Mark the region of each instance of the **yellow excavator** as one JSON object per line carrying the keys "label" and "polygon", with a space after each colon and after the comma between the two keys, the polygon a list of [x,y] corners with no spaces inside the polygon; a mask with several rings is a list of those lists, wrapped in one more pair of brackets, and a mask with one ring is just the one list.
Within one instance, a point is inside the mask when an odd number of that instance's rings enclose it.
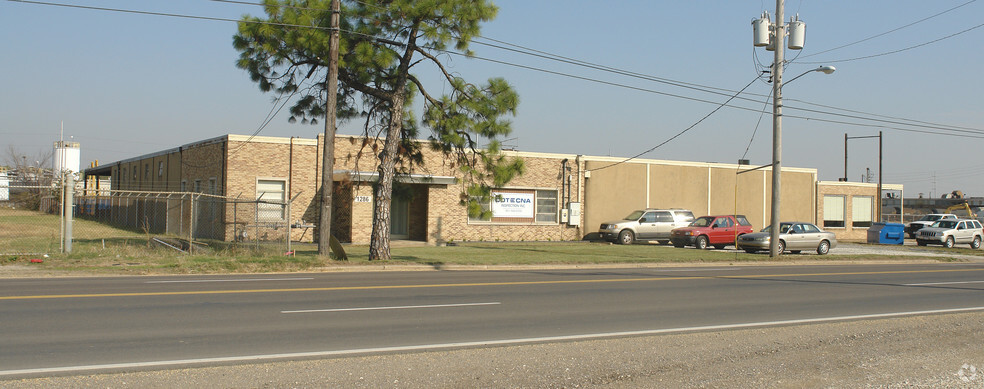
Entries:
{"label": "yellow excavator", "polygon": [[977,219],[977,215],[972,210],[968,202],[965,202],[958,204],[953,205],[946,208],[946,213],[954,213],[954,211],[962,211],[966,212],[969,218],[973,219]]}

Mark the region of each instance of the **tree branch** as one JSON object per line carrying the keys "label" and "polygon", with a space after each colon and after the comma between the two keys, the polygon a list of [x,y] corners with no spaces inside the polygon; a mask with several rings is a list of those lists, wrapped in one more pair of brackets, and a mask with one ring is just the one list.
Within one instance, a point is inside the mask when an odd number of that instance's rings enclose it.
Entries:
{"label": "tree branch", "polygon": [[[422,48],[418,46],[414,46],[413,49],[420,54],[430,60],[440,69],[447,81],[454,87],[457,78],[451,75],[444,66],[442,62],[434,56]],[[463,90],[456,88],[455,89],[471,100],[472,96],[468,94]]]}

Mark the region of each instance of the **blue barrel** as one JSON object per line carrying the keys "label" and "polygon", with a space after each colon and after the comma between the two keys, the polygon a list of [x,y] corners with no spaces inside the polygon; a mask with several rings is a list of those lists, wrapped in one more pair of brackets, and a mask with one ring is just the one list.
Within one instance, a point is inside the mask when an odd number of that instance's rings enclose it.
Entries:
{"label": "blue barrel", "polygon": [[867,243],[890,244],[902,245],[904,241],[904,224],[898,223],[877,223],[872,223],[867,232]]}

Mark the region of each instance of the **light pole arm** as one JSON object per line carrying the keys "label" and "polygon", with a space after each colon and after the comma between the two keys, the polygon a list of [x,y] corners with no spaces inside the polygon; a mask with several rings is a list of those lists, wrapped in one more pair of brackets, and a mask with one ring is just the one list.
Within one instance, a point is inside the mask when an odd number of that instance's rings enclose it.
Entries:
{"label": "light pole arm", "polygon": [[834,72],[836,68],[832,66],[820,66],[820,67],[813,69],[807,71],[787,81],[783,82],[780,88],[805,75],[809,73],[817,71],[822,72],[825,74],[830,74]]}

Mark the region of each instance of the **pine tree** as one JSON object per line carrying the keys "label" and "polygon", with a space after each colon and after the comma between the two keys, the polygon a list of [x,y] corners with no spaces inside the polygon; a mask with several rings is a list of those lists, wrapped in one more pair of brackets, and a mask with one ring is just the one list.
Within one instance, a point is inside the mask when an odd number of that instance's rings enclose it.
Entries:
{"label": "pine tree", "polygon": [[[443,153],[447,163],[460,169],[464,185],[460,200],[471,216],[491,217],[479,204],[490,200],[491,188],[502,186],[523,170],[522,160],[501,155],[499,140],[511,132],[511,123],[503,116],[514,115],[519,102],[518,95],[504,79],[492,78],[482,85],[471,84],[451,73],[439,58],[450,50],[467,55],[470,40],[480,34],[480,24],[494,19],[498,8],[488,0],[361,0],[342,2],[340,25],[341,37],[338,74],[337,115],[339,120],[363,119],[366,137],[385,137],[379,156],[379,180],[374,186],[374,214],[369,260],[390,260],[390,210],[395,176],[423,163],[418,136],[419,128],[429,128],[429,146]],[[266,18],[244,16],[232,43],[241,54],[237,66],[246,70],[262,91],[298,97],[291,108],[291,121],[316,124],[325,114],[325,80],[327,76],[330,19],[329,0],[264,0]],[[435,68],[450,88],[444,95],[434,95],[412,71]],[[412,112],[414,98],[422,98],[420,113]]]}

